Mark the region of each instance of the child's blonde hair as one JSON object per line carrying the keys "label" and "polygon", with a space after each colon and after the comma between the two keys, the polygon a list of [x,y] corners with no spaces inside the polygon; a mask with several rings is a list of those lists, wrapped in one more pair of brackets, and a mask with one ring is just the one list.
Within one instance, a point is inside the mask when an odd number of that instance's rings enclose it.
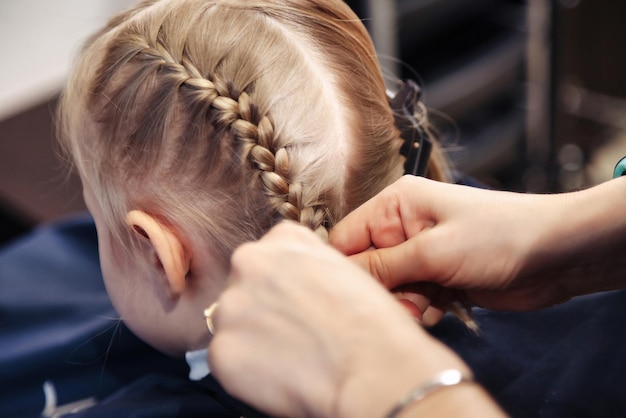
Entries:
{"label": "child's blonde hair", "polygon": [[[168,224],[182,227],[181,235],[204,238],[227,265],[230,253],[242,242],[257,239],[281,219],[292,219],[322,234],[339,219],[401,176],[404,159],[398,151],[402,143],[386,94],[386,89],[373,46],[365,28],[348,6],[338,0],[147,0],[111,20],[107,26],[89,40],[81,52],[62,99],[59,112],[59,138],[71,154],[82,179],[94,193],[115,236],[128,244],[123,217],[130,209],[141,209]],[[428,177],[443,179],[443,161],[437,149],[429,167]]]}

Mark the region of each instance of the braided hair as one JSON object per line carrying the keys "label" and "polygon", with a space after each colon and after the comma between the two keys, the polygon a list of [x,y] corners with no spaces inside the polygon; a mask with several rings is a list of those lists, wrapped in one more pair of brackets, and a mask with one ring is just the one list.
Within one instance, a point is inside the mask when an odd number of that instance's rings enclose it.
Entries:
{"label": "braided hair", "polygon": [[[59,106],[59,138],[78,168],[82,180],[92,187],[117,238],[124,242],[123,214],[136,207],[162,219],[166,223],[184,225],[184,235],[201,235],[226,262],[234,248],[245,241],[256,239],[283,218],[303,224],[325,237],[332,224],[402,175],[403,159],[398,153],[401,143],[385,93],[385,87],[370,38],[360,21],[341,0],[147,0],[118,16],[84,45]],[[436,160],[432,169],[439,173]]]}

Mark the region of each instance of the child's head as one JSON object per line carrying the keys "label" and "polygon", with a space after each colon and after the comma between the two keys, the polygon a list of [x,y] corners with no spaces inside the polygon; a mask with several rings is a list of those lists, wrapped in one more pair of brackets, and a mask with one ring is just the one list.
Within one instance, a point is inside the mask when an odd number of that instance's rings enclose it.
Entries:
{"label": "child's head", "polygon": [[[61,141],[71,154],[83,182],[86,199],[98,226],[103,273],[112,299],[121,316],[139,335],[163,350],[174,353],[202,346],[208,337],[203,331],[202,308],[208,306],[223,288],[231,252],[243,242],[256,239],[282,219],[292,219],[324,235],[328,227],[402,175],[404,158],[398,153],[401,144],[371,40],[360,21],[341,0],[147,0],[114,19],[87,42],[80,55],[62,99],[59,123]],[[430,176],[439,177],[440,166],[431,160]]]}

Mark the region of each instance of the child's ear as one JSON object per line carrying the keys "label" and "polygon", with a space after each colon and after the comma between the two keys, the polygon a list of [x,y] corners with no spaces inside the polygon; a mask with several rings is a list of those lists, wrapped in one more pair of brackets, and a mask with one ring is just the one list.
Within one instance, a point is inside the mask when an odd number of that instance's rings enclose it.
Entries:
{"label": "child's ear", "polygon": [[153,217],[142,211],[136,210],[132,210],[126,214],[126,222],[135,233],[140,235],[142,239],[147,239],[151,244],[160,265],[166,278],[170,293],[174,297],[179,296],[185,289],[186,277],[190,267],[190,258],[186,252],[179,238],[166,226]]}

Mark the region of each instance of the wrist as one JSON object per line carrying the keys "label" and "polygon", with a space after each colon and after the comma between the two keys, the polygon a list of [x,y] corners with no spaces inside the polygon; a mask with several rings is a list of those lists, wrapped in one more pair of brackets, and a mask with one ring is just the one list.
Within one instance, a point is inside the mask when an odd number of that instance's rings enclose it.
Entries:
{"label": "wrist", "polygon": [[475,383],[470,383],[450,387],[432,394],[420,402],[408,405],[396,418],[408,418],[434,416],[444,418],[448,417],[485,418],[505,417],[505,414],[481,386]]}
{"label": "wrist", "polygon": [[388,349],[360,363],[360,368],[357,364],[351,369],[356,371],[346,378],[337,393],[336,412],[333,416],[344,417],[365,417],[380,418],[385,417],[400,400],[412,391],[430,381],[444,370],[451,369],[456,369],[466,376],[472,376],[469,368],[452,352],[446,347],[428,335],[418,327],[417,338],[411,332],[401,341],[392,342],[386,339]]}
{"label": "wrist", "polygon": [[540,222],[540,228],[542,232],[530,251],[527,265],[532,266],[527,272],[540,278],[551,278],[556,281],[559,289],[568,293],[563,299],[592,292],[622,288],[624,283],[619,264],[624,264],[623,249],[626,244],[626,217],[623,212],[623,208],[626,203],[626,177],[621,177],[581,191],[550,196],[545,197],[545,215]]}
{"label": "wrist", "polygon": [[421,384],[412,390],[397,402],[393,408],[385,415],[385,418],[397,418],[405,414],[408,409],[439,392],[447,389],[451,389],[458,385],[470,384],[474,384],[473,376],[456,369],[448,369],[438,374],[431,379]]}
{"label": "wrist", "polygon": [[623,272],[626,267],[626,257],[624,257],[624,248],[626,248],[626,216],[623,211],[626,204],[626,176],[622,176],[589,189],[587,193],[581,193],[582,197],[579,207],[579,221],[575,225],[581,243],[573,263],[576,288],[578,294],[584,294],[594,292],[624,288],[626,277]]}

